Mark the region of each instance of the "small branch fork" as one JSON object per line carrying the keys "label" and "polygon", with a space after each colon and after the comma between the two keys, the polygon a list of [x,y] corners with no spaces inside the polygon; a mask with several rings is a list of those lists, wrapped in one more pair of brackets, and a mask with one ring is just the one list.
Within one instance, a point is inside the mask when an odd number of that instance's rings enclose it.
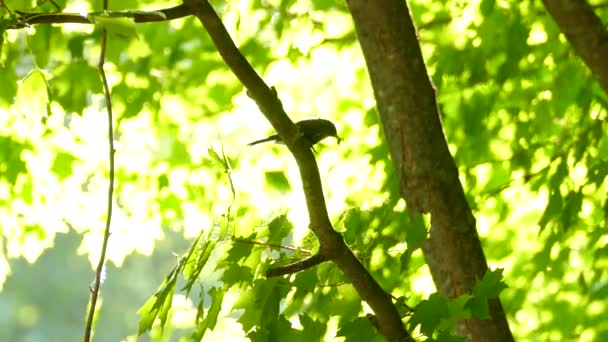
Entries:
{"label": "small branch fork", "polygon": [[[107,41],[107,32],[104,28],[102,32],[100,59],[98,65],[98,69],[102,80],[106,105],[108,124],[109,163],[110,169],[108,193],[107,206],[107,215],[100,257],[96,270],[95,282],[91,289],[91,298],[85,328],[84,341],[87,342],[91,341],[93,323],[96,310],[97,300],[99,296],[102,279],[102,275],[105,265],[105,260],[110,232],[114,186],[115,180],[115,160],[114,135],[112,105],[110,91],[104,69]],[[103,6],[106,10],[108,6],[108,0],[104,0]]]}

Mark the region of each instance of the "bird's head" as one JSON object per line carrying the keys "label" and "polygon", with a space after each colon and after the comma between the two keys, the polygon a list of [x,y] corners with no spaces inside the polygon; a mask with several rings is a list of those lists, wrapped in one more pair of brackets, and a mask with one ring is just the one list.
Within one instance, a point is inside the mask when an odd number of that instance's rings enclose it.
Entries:
{"label": "bird's head", "polygon": [[296,123],[296,125],[303,136],[307,139],[311,146],[328,137],[335,137],[339,144],[341,140],[337,134],[337,130],[335,126],[331,121],[323,119],[311,119],[307,120],[303,120]]}
{"label": "bird's head", "polygon": [[332,122],[328,121],[327,121],[329,124],[323,127],[326,129],[325,134],[328,137],[334,137],[339,145],[340,141],[341,143],[341,138],[338,136],[336,127],[335,126]]}

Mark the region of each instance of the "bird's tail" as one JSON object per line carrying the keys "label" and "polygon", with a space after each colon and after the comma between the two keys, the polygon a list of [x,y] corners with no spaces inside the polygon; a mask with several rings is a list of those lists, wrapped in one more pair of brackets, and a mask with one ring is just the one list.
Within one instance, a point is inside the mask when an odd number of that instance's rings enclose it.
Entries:
{"label": "bird's tail", "polygon": [[266,138],[254,141],[250,143],[247,144],[250,146],[251,146],[266,142],[272,141],[276,141],[278,137],[272,136]]}

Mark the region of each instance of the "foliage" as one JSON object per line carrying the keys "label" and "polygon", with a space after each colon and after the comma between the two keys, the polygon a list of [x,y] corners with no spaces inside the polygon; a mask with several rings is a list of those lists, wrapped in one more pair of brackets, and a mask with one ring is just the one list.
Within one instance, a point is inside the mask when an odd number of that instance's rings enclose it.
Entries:
{"label": "foliage", "polygon": [[[516,338],[528,340],[601,340],[608,335],[606,314],[608,242],[608,202],[606,180],[608,174],[607,97],[561,35],[539,2],[502,2],[410,1],[426,61],[438,93],[445,133],[459,168],[491,269],[470,293],[449,300],[436,294],[420,250],[426,235],[427,217],[409,218],[403,205],[373,107],[372,93],[347,9],[341,1],[239,1],[214,3],[245,55],[270,84],[274,85],[293,120],[317,116],[334,120],[344,143],[319,146],[317,156],[333,224],[396,303],[406,322],[420,340],[454,341],[452,328],[456,319],[487,316],[487,298],[501,297]],[[202,28],[191,18],[133,26],[133,21],[103,18],[97,26],[112,27],[129,37],[110,36],[107,67],[117,121],[117,184],[108,271],[95,336],[105,341],[132,338],[149,330],[152,340],[232,338],[264,341],[276,338],[311,341],[337,338],[379,340],[370,311],[333,265],[327,264],[281,279],[265,279],[264,272],[273,265],[282,265],[307,257],[319,247],[307,229],[307,217],[296,167],[284,146],[245,146],[270,129],[223,63]],[[5,30],[20,11],[53,12],[50,1],[6,1],[1,9],[0,100],[0,248],[0,313],[13,317],[0,340],[25,340],[27,336],[63,336],[66,341],[80,338],[81,326],[55,324],[61,333],[42,323],[48,316],[71,323],[83,317],[91,274],[83,271],[82,255],[95,264],[102,236],[108,175],[106,124],[101,84],[96,66],[99,53],[99,28],[92,25],[39,25],[19,30]],[[21,277],[35,267],[61,301],[31,295],[42,290]],[[99,10],[101,1],[54,1],[66,12]],[[111,9],[158,9],[167,4],[142,0],[110,2]],[[64,249],[58,245],[65,234],[78,240]],[[607,23],[608,11],[599,8],[596,13]],[[69,297],[58,289],[76,286]]]}

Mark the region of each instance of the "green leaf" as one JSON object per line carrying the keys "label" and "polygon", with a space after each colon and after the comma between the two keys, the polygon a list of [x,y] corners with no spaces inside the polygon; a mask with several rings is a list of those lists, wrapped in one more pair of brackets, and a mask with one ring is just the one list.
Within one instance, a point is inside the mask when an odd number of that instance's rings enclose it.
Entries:
{"label": "green leaf", "polygon": [[608,296],[608,279],[602,279],[593,285],[590,294],[590,300],[605,300]]}
{"label": "green leaf", "polygon": [[283,192],[291,191],[291,186],[288,179],[283,171],[266,171],[265,174],[265,180],[268,185],[276,190]]}
{"label": "green leaf", "polygon": [[566,196],[564,200],[565,204],[563,209],[561,212],[561,221],[563,231],[568,231],[569,228],[577,222],[578,218],[578,214],[582,207],[583,194],[579,191],[570,191]]}
{"label": "green leaf", "polygon": [[175,166],[180,165],[189,165],[192,163],[191,156],[188,150],[188,146],[179,140],[176,139],[172,141],[171,147],[172,147],[170,159],[169,161]]}
{"label": "green leaf", "polygon": [[292,223],[288,220],[287,216],[283,214],[274,218],[268,225],[269,232],[268,243],[275,244],[280,244],[284,238],[288,236],[288,235],[293,229]]}
{"label": "green leaf", "polygon": [[562,210],[562,197],[559,189],[554,190],[556,191],[551,191],[548,203],[538,223],[542,231],[550,221],[556,218],[561,214]]}
{"label": "green leaf", "polygon": [[34,34],[28,39],[29,46],[36,61],[37,66],[44,67],[48,65],[52,48],[51,43],[57,39],[53,36],[61,36],[61,28],[55,27],[48,25],[39,25],[36,29]]}
{"label": "green leaf", "polygon": [[344,337],[346,341],[372,341],[376,339],[377,335],[377,330],[373,325],[368,318],[362,317],[358,317],[353,320],[345,320],[346,322],[341,325],[338,330],[337,335],[338,336]]}
{"label": "green leaf", "polygon": [[[3,84],[0,88],[0,99],[4,100],[5,105],[7,106],[14,101],[18,89],[17,84],[17,79],[13,69],[12,68],[4,67],[1,60],[0,61],[0,84]],[[0,58],[3,56],[0,53]]]}
{"label": "green leaf", "polygon": [[430,295],[428,300],[424,300],[417,305],[412,316],[410,321],[412,329],[420,325],[421,332],[426,336],[431,337],[433,333],[440,323],[441,319],[449,317],[449,309],[447,300],[436,292]]}
{"label": "green leaf", "polygon": [[406,239],[408,251],[409,250],[413,251],[422,247],[423,242],[426,241],[428,234],[424,221],[423,215],[416,215],[414,219],[409,222],[411,223],[407,225]]}
{"label": "green leaf", "polygon": [[485,320],[490,318],[490,315],[488,303],[488,299],[484,297],[472,297],[467,303],[467,308],[470,310],[472,317],[479,319]]}
{"label": "green leaf", "polygon": [[73,165],[77,158],[73,155],[68,153],[62,152],[58,152],[55,157],[51,170],[54,173],[58,176],[61,181],[68,177],[73,173]]}
{"label": "green leaf", "polygon": [[[253,244],[242,241],[234,240],[232,244],[225,259],[226,262],[230,262],[235,263],[241,260],[246,258],[250,255],[253,248]],[[247,237],[241,239],[244,240],[251,241],[255,239],[257,233],[253,233]]]}
{"label": "green leaf", "polygon": [[312,268],[296,273],[295,278],[292,284],[295,289],[295,293],[293,293],[289,302],[283,313],[289,317],[300,312],[303,306],[309,304],[305,304],[306,300],[312,298],[308,295],[314,295],[318,282],[316,269]]}
{"label": "green leaf", "polygon": [[297,291],[303,291],[310,292],[314,290],[318,283],[317,272],[313,269],[308,269],[297,273],[294,280],[293,285],[296,287]]}
{"label": "green leaf", "polygon": [[68,40],[68,48],[70,52],[72,60],[82,59],[83,58],[84,44],[87,37],[85,36],[78,35],[73,37]]}
{"label": "green leaf", "polygon": [[54,74],[53,83],[53,87],[57,102],[64,108],[66,112],[72,112],[81,114],[86,106],[89,105],[88,100],[91,93],[97,94],[102,92],[102,84],[100,79],[98,69],[89,65],[83,60],[78,61],[70,63],[57,69]]}
{"label": "green leaf", "polygon": [[353,234],[357,235],[363,227],[362,217],[362,213],[360,209],[355,208],[351,208],[345,213],[344,224],[346,231],[344,234]]}
{"label": "green leaf", "polygon": [[480,4],[480,11],[482,15],[487,17],[491,15],[493,13],[496,1],[497,0],[482,0]]}
{"label": "green leaf", "polygon": [[286,319],[284,315],[280,315],[277,319],[272,321],[270,324],[255,331],[250,332],[247,336],[251,339],[252,342],[281,341],[287,340],[295,342],[303,341],[301,331],[297,330],[292,327],[291,322]]}
{"label": "green leaf", "polygon": [[289,290],[286,280],[282,278],[274,278],[272,279],[259,279],[254,282],[253,288],[242,294],[234,305],[234,309],[245,309],[245,311],[238,320],[243,326],[243,330],[247,332],[251,330],[254,326],[263,327],[268,325],[278,317],[279,312],[280,302]]}
{"label": "green leaf", "polygon": [[209,259],[216,245],[216,241],[202,241],[202,239],[197,241],[193,244],[193,248],[189,253],[189,257],[186,259],[183,273],[188,283],[181,289],[186,291],[186,296],[189,294],[199,275]]}
{"label": "green leaf", "polygon": [[408,248],[401,255],[399,259],[400,263],[400,273],[402,273],[409,270],[410,261],[412,260],[413,251]]}
{"label": "green leaf", "polygon": [[608,162],[599,160],[595,160],[593,164],[587,171],[587,177],[589,181],[599,187],[603,184],[605,179],[608,175]]}
{"label": "green leaf", "polygon": [[133,19],[124,17],[114,17],[106,15],[90,15],[89,19],[98,26],[104,29],[107,29],[108,32],[124,37],[129,38],[136,38],[138,37],[136,29],[136,25]]}
{"label": "green leaf", "polygon": [[439,326],[439,331],[453,331],[457,321],[471,318],[471,313],[468,307],[468,302],[474,297],[471,295],[466,293],[448,301],[448,306],[449,314],[447,319],[442,320]]}
{"label": "green leaf", "polygon": [[169,212],[171,215],[175,215],[178,217],[182,217],[183,215],[182,205],[183,201],[174,193],[169,193],[168,195],[158,198],[158,203],[163,213],[166,217]]}
{"label": "green leaf", "polygon": [[40,117],[44,115],[49,115],[49,108],[50,102],[49,90],[47,86],[47,82],[45,76],[42,71],[38,69],[34,69],[27,75],[23,78],[17,92],[16,101],[17,108],[25,115],[29,116]]}
{"label": "green leaf", "polygon": [[10,184],[15,184],[16,181],[19,174],[26,173],[27,169],[25,161],[21,157],[22,152],[26,149],[29,149],[29,145],[23,144],[12,139],[12,138],[4,136],[0,136],[0,178],[4,178]]}
{"label": "green leaf", "polygon": [[176,284],[179,266],[176,266],[165,279],[153,297],[147,300],[146,302],[137,312],[141,317],[139,323],[138,335],[141,335],[145,332],[150,330],[156,318],[160,319],[161,328],[164,328],[171,305]]}
{"label": "green leaf", "polygon": [[299,315],[300,324],[302,325],[305,339],[305,341],[322,341],[326,331],[326,325],[318,321],[316,321],[304,314]]}
{"label": "green leaf", "polygon": [[[152,81],[146,87],[136,86],[131,86],[126,82],[122,82],[113,86],[112,89],[112,94],[114,101],[117,105],[121,104],[122,109],[120,112],[120,120],[123,120],[139,116],[145,104],[151,106],[154,102],[151,98],[152,94],[156,91],[155,87],[156,83]],[[138,65],[145,64],[144,62],[139,61]]]}
{"label": "green leaf", "polygon": [[489,319],[490,315],[488,303],[488,299],[498,298],[499,294],[508,286],[503,281],[503,269],[497,269],[495,270],[489,270],[486,272],[481,280],[476,281],[472,293],[473,297],[467,302],[467,306],[471,311],[472,316],[479,319]]}
{"label": "green leaf", "polygon": [[158,183],[158,190],[161,190],[169,186],[169,179],[166,173],[164,173],[157,177]]}
{"label": "green leaf", "polygon": [[213,147],[209,147],[207,151],[210,157],[218,163],[223,166],[224,166],[224,161],[222,157],[217,153]]}
{"label": "green leaf", "polygon": [[484,275],[481,280],[476,281],[473,290],[473,296],[489,298],[497,298],[502,291],[509,287],[503,281],[503,271],[505,270],[499,268],[495,270],[488,270]]}
{"label": "green leaf", "polygon": [[221,310],[221,307],[225,293],[225,291],[221,289],[214,287],[208,293],[212,299],[212,303],[205,317],[201,322],[197,324],[197,328],[193,336],[193,340],[197,340],[200,341],[203,337],[206,330],[213,330],[217,322],[217,318]]}
{"label": "green leaf", "polygon": [[229,264],[224,270],[221,279],[225,284],[228,288],[235,284],[246,283],[250,283],[253,279],[253,273],[252,269],[248,267],[235,264]]}

